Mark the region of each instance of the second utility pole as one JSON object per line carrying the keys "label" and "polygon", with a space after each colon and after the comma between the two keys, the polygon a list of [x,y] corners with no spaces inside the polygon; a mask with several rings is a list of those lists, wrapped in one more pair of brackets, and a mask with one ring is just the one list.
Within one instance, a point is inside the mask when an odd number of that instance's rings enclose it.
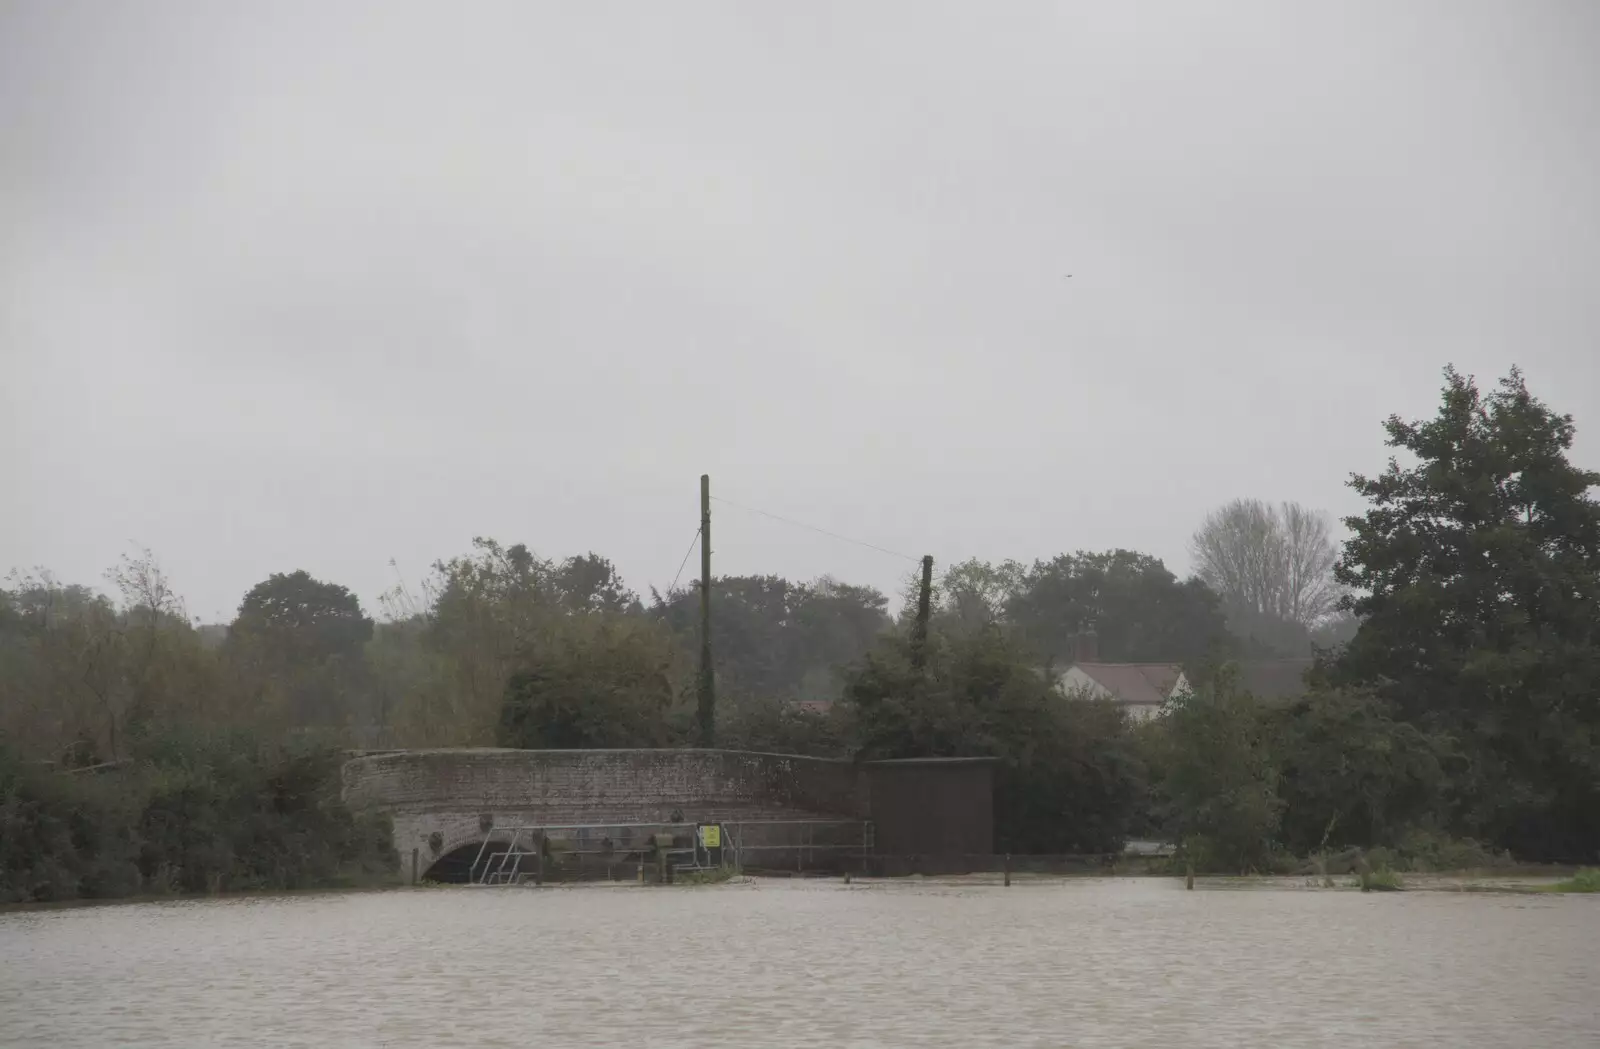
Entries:
{"label": "second utility pole", "polygon": [[697,718],[699,729],[699,746],[712,747],[715,739],[714,714],[714,677],[712,665],[711,630],[711,544],[710,483],[708,474],[701,477],[701,527],[700,531],[701,549],[701,640]]}
{"label": "second utility pole", "polygon": [[925,665],[931,605],[933,559],[932,555],[924,555],[922,561],[916,618],[913,624],[911,639],[911,658],[913,667],[920,671]]}

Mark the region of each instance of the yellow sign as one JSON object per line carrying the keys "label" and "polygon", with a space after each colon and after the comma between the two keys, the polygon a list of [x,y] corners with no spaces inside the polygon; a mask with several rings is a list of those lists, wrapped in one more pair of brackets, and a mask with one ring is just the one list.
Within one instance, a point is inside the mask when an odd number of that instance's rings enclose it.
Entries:
{"label": "yellow sign", "polygon": [[703,825],[699,827],[699,832],[702,846],[709,849],[721,847],[721,830],[720,825]]}

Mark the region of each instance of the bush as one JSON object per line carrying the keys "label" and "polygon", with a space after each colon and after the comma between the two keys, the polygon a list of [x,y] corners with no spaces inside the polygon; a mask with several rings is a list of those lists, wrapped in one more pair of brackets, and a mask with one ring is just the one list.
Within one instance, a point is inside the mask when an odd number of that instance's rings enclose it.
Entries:
{"label": "bush", "polygon": [[889,637],[846,677],[844,716],[852,719],[862,757],[987,756],[999,759],[995,788],[996,842],[1002,850],[1023,853],[1103,853],[1121,851],[1141,791],[1143,771],[1123,715],[1112,704],[1064,699],[1030,661],[1017,643],[995,627],[970,632],[930,636],[924,669],[914,667],[908,638]]}
{"label": "bush", "polygon": [[1369,871],[1365,871],[1360,874],[1358,882],[1362,892],[1379,891],[1402,891],[1405,887],[1404,882],[1400,874],[1386,867],[1380,867]]}
{"label": "bush", "polygon": [[1583,869],[1570,879],[1558,883],[1552,887],[1551,891],[1562,893],[1600,893],[1600,869]]}
{"label": "bush", "polygon": [[344,885],[386,876],[399,868],[388,820],[350,811],[338,798],[340,752],[324,746],[267,747],[236,737],[169,737],[141,744],[138,763],[100,774],[67,775],[28,765],[0,753],[0,899],[8,902],[120,897],[142,892],[211,892],[257,888],[280,889]]}
{"label": "bush", "polygon": [[1515,862],[1509,853],[1495,850],[1471,838],[1458,838],[1433,830],[1411,830],[1402,835],[1394,849],[1397,869],[1419,872],[1440,872],[1490,869],[1509,866]]}
{"label": "bush", "polygon": [[1279,850],[1275,842],[1283,805],[1277,793],[1278,776],[1270,750],[1264,711],[1247,695],[1237,691],[1227,679],[1221,680],[1171,702],[1167,714],[1152,726],[1151,750],[1160,773],[1156,802],[1161,825],[1180,844],[1181,860],[1199,871],[1242,873],[1274,869],[1274,859]]}

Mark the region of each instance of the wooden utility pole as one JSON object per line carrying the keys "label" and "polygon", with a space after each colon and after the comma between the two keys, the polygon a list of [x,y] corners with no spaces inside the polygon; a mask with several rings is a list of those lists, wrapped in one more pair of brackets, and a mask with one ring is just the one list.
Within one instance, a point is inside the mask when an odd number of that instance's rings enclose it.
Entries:
{"label": "wooden utility pole", "polygon": [[701,526],[700,531],[701,553],[701,641],[699,675],[698,706],[699,744],[703,747],[713,747],[715,739],[714,710],[714,679],[712,663],[711,630],[711,540],[710,483],[708,474],[701,477]]}
{"label": "wooden utility pole", "polygon": [[912,660],[914,668],[921,670],[925,663],[929,623],[931,612],[931,597],[933,558],[930,554],[922,557],[922,569],[919,590],[917,614],[912,633]]}

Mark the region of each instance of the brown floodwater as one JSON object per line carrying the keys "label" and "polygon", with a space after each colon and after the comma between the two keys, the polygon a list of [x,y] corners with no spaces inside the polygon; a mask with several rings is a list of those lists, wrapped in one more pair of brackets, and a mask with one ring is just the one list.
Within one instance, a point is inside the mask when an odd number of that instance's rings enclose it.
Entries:
{"label": "brown floodwater", "polygon": [[1074,879],[1019,882],[1011,887],[932,881],[768,881],[707,887],[460,888],[143,903],[0,913],[0,1046],[719,1046],[1294,1047],[1600,1047],[1600,898],[1419,892],[1377,894],[1270,887],[1184,891],[1176,880]]}

